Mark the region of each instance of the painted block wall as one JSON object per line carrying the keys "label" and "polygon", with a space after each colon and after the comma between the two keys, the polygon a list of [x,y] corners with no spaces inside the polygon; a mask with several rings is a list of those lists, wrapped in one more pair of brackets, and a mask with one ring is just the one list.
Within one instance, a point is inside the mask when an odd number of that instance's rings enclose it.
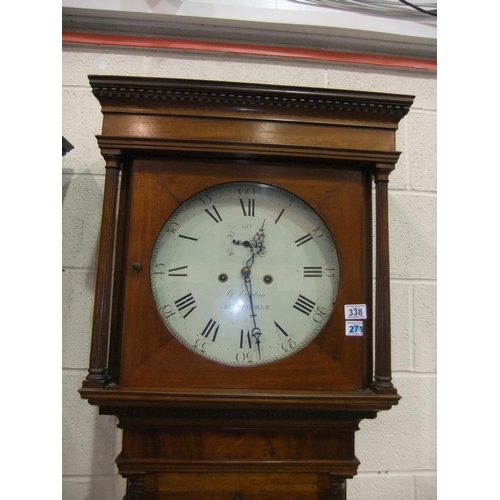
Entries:
{"label": "painted block wall", "polygon": [[397,149],[403,152],[390,181],[391,285],[394,383],[402,397],[400,404],[387,412],[381,412],[376,420],[363,421],[356,437],[356,453],[361,462],[358,475],[347,483],[348,500],[433,500],[437,498],[436,473],[436,224],[436,75],[430,72],[253,57],[68,45],[63,50],[62,108],[63,112],[62,134],[76,147],[62,159],[63,201],[63,366],[63,467],[62,488],[64,500],[121,500],[125,492],[125,481],[118,475],[114,460],[120,449],[121,436],[114,417],[98,415],[98,410],[79,398],[78,390],[87,373],[90,343],[95,271],[104,177],[104,161],[100,155],[95,137],[101,130],[102,117],[98,101],[92,96],[87,74],[101,74],[183,78],[234,81],[411,94],[417,96],[412,109],[401,123],[397,135]]}

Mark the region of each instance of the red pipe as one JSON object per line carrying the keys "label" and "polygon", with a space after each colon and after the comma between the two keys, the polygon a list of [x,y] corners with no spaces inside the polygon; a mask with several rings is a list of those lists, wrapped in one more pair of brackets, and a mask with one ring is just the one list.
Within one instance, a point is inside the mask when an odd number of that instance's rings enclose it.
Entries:
{"label": "red pipe", "polygon": [[62,43],[71,43],[157,49],[180,50],[187,50],[207,52],[219,52],[231,54],[238,54],[314,60],[336,62],[340,63],[369,65],[433,71],[438,70],[436,61],[365,54],[348,53],[307,49],[276,47],[268,46],[198,41],[178,39],[111,35],[82,33],[76,32],[62,32]]}

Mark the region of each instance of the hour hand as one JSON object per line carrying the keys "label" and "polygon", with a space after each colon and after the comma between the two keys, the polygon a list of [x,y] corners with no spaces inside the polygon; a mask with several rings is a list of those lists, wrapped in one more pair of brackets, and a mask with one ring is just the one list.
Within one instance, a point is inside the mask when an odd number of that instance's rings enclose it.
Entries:
{"label": "hour hand", "polygon": [[251,272],[249,267],[244,267],[241,272],[244,278],[245,286],[250,306],[251,312],[251,316],[253,323],[254,327],[251,334],[254,339],[256,345],[257,345],[259,360],[261,359],[260,338],[262,333],[256,322],[256,316],[254,308],[253,299],[252,285],[250,275]]}
{"label": "hour hand", "polygon": [[233,239],[233,244],[245,246],[243,247],[250,247],[251,245],[251,243],[250,242],[246,240],[246,241],[237,240]]}

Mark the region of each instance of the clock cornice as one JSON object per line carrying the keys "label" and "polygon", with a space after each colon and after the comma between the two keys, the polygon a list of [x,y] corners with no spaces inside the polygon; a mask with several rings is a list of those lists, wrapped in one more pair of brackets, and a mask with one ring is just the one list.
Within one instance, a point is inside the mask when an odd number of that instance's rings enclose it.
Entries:
{"label": "clock cornice", "polygon": [[367,162],[396,163],[400,154],[395,147],[395,132],[401,119],[408,113],[413,97],[397,94],[309,88],[208,81],[136,77],[89,76],[89,80],[94,94],[101,104],[104,117],[102,132],[97,138],[100,150],[146,151],[150,154],[172,151],[183,154],[206,154],[237,158],[288,158],[350,162],[358,168]]}
{"label": "clock cornice", "polygon": [[393,115],[397,122],[408,113],[413,100],[412,96],[395,94],[328,89],[317,89],[271,85],[179,79],[128,77],[114,77],[91,75],[89,79],[94,95],[101,101],[108,99],[130,99],[197,102],[240,107],[276,107],[321,110],[340,112]]}

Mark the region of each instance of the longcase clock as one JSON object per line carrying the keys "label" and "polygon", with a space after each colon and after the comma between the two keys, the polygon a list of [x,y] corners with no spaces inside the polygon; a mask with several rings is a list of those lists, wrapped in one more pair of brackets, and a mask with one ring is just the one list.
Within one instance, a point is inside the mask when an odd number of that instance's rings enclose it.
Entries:
{"label": "longcase clock", "polygon": [[[106,172],[89,373],[79,393],[104,414],[116,415],[123,433],[123,448],[116,460],[120,474],[127,479],[126,500],[195,499],[346,499],[346,479],[354,477],[358,466],[353,440],[360,421],[395,406],[400,398],[391,380],[391,337],[390,324],[387,184],[400,154],[395,149],[395,133],[399,122],[408,112],[414,97],[401,95],[187,80],[93,76],[89,80],[103,111],[102,134],[96,138],[106,163]],[[377,196],[372,214],[372,188]]]}

